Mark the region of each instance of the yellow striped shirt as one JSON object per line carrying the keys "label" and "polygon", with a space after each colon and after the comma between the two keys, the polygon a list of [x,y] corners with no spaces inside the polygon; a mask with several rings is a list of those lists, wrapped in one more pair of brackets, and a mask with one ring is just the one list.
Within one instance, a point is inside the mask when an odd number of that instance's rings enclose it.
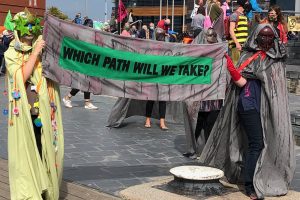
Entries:
{"label": "yellow striped shirt", "polygon": [[[240,15],[239,16],[238,24],[237,26],[234,30],[234,32],[238,42],[239,42],[241,46],[244,44],[247,39],[248,35],[248,21],[246,16]],[[233,48],[236,47],[235,42],[231,39],[229,42],[229,48]]]}

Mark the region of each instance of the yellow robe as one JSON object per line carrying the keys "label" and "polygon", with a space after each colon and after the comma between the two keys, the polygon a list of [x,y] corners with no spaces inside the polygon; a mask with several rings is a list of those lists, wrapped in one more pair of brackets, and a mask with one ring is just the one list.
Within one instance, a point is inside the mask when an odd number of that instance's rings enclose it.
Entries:
{"label": "yellow robe", "polygon": [[[27,99],[22,72],[22,63],[27,62],[33,47],[22,44],[16,40],[11,42],[9,49],[5,53],[5,59],[7,68],[8,104],[8,155],[9,173],[10,191],[12,200],[27,200],[31,199],[36,200],[42,199],[41,193],[45,193],[46,199],[53,200],[59,199],[59,190],[62,177],[64,146],[64,139],[61,113],[59,87],[54,83],[42,76],[42,66],[40,61],[37,62],[29,81],[35,85],[40,83],[39,100],[39,108],[42,124],[41,134],[42,150],[42,159],[41,159],[37,148],[30,111],[30,106]],[[49,95],[53,95],[54,103],[57,108],[54,114],[57,125],[57,135],[56,144],[54,144],[55,138],[51,120],[51,108]],[[20,91],[21,98],[15,101],[12,96],[12,93],[15,89]],[[19,110],[19,114],[15,116],[12,112],[16,106]]]}

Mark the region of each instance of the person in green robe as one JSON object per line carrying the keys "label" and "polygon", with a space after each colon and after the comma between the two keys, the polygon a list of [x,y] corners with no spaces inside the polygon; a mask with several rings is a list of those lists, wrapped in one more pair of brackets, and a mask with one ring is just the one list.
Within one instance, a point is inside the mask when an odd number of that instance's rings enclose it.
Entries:
{"label": "person in green robe", "polygon": [[26,8],[25,11],[17,14],[13,19],[15,39],[10,44],[9,48],[5,53],[5,57],[7,69],[7,82],[8,110],[2,111],[8,115],[8,155],[9,175],[10,191],[12,200],[37,200],[41,199],[54,200],[59,199],[59,191],[62,178],[64,146],[64,138],[61,113],[59,87],[53,82],[45,78],[42,74],[41,54],[42,50],[45,46],[45,42],[41,36],[41,30],[40,19],[32,15]]}

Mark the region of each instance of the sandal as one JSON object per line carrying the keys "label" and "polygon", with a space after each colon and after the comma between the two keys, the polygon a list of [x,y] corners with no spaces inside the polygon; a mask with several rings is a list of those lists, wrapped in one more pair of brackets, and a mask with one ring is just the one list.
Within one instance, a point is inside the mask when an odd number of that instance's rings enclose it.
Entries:
{"label": "sandal", "polygon": [[249,196],[251,200],[259,200],[259,199],[256,194],[255,192],[254,192],[249,195]]}
{"label": "sandal", "polygon": [[169,128],[165,126],[160,126],[160,129],[164,131],[168,130]]}
{"label": "sandal", "polygon": [[145,124],[145,126],[144,124],[145,128],[151,128],[151,124]]}

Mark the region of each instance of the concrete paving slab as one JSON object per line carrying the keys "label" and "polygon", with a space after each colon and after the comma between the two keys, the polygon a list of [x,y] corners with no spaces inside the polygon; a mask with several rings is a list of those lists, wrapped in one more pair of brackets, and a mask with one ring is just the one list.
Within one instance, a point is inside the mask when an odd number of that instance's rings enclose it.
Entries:
{"label": "concrete paving slab", "polygon": [[[235,192],[227,194],[220,196],[213,196],[205,198],[193,198],[180,195],[165,191],[154,187],[165,184],[173,180],[173,177],[166,177],[159,180],[152,182],[144,184],[133,186],[121,191],[120,190],[120,195],[123,199],[130,200],[186,200],[196,200],[194,199],[203,200],[201,199],[210,200],[249,200],[249,197],[241,192]],[[295,192],[297,191],[290,190],[287,195],[278,197],[266,197],[265,200],[300,200],[300,192]],[[231,184],[221,181],[225,188],[230,188],[239,189],[236,185]]]}

